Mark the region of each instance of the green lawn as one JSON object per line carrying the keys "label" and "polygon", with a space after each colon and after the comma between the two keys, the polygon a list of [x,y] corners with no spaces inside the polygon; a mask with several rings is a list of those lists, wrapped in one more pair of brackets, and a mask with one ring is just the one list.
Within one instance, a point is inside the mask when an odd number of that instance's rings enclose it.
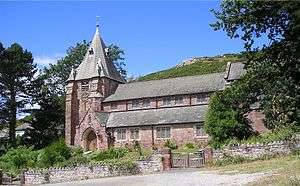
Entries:
{"label": "green lawn", "polygon": [[224,166],[218,167],[213,166],[204,169],[211,170],[215,170],[219,171],[224,174],[241,173],[255,173],[260,172],[269,173],[270,175],[263,178],[253,183],[248,185],[278,185],[282,186],[287,185],[300,185],[300,151],[299,151],[289,155],[273,158],[266,160],[259,160],[250,162]]}

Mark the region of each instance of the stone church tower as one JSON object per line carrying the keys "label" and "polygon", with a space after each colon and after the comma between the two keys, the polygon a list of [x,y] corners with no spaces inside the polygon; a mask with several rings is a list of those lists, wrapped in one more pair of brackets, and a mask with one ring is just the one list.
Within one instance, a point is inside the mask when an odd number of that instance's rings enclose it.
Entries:
{"label": "stone church tower", "polygon": [[67,81],[66,92],[66,103],[65,140],[67,145],[74,146],[81,146],[88,150],[107,148],[108,144],[108,139],[104,124],[98,121],[99,115],[105,117],[105,112],[103,111],[102,102],[105,98],[114,93],[119,83],[125,83],[124,78],[119,73],[108,57],[108,51],[99,33],[99,25],[97,25],[95,33],[90,46],[82,62],[77,69],[73,69]]}

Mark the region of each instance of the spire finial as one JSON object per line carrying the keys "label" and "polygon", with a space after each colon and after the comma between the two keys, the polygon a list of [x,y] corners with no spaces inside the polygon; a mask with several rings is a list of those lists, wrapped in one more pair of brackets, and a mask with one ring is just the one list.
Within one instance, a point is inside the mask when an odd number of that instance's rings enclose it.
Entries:
{"label": "spire finial", "polygon": [[100,16],[96,16],[96,27],[99,27],[99,22]]}

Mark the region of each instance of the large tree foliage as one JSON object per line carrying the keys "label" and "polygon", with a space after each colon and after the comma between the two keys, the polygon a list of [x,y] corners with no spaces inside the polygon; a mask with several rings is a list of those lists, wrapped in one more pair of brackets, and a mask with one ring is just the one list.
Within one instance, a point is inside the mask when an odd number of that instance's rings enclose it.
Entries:
{"label": "large tree foliage", "polygon": [[33,64],[32,54],[26,50],[25,50],[18,44],[14,43],[8,48],[4,49],[3,45],[0,43],[0,88],[1,116],[1,120],[9,122],[9,135],[10,143],[13,147],[15,144],[15,139],[16,117],[19,109],[23,108],[29,100],[28,91],[30,90],[32,81],[36,70],[36,65]]}
{"label": "large tree foliage", "polygon": [[125,68],[126,65],[124,61],[125,58],[123,57],[125,53],[124,52],[121,48],[116,45],[112,44],[111,43],[108,47],[108,52],[109,60],[113,62],[116,67],[118,71],[125,80],[127,76],[127,72]]}
{"label": "large tree foliage", "polygon": [[44,68],[42,75],[41,75],[45,82],[45,84],[48,88],[51,93],[62,96],[66,93],[65,92],[66,81],[68,78],[72,69],[73,68],[77,68],[82,61],[86,52],[88,48],[89,43],[85,41],[79,43],[77,43],[73,46],[69,47],[66,52],[66,56],[58,60],[56,64],[50,64],[49,67]]}
{"label": "large tree foliage", "polygon": [[[245,82],[247,86],[258,85],[256,89],[250,90],[250,94],[261,97],[262,109],[266,116],[266,124],[271,129],[276,129],[286,126],[294,128],[299,127],[300,113],[300,83],[299,79],[300,75],[300,9],[300,1],[256,1],[252,0],[250,1],[226,1],[222,2],[220,10],[213,11],[218,21],[211,26],[216,30],[222,29],[227,32],[228,36],[232,38],[240,38],[244,41],[247,60],[247,77],[250,77],[250,81]],[[255,48],[254,45],[258,38],[266,35],[268,42],[259,48]],[[223,100],[227,98],[222,97],[219,99]],[[234,86],[241,86],[236,83]],[[213,109],[212,104],[209,109]],[[230,92],[226,93],[230,96]],[[222,119],[221,114],[219,119]]]}
{"label": "large tree foliage", "polygon": [[[252,129],[249,120],[245,117],[251,110],[251,106],[259,101],[259,94],[261,85],[259,82],[256,84],[250,84],[253,80],[251,76],[246,75],[240,81],[236,82],[231,86],[227,88],[223,91],[217,92],[211,97],[210,102],[209,108],[206,117],[205,126],[205,130],[212,138],[211,142],[214,147],[219,147],[223,144],[226,144],[229,140],[234,139],[240,140],[245,139],[255,133]],[[259,93],[254,93],[252,92],[257,92]]]}
{"label": "large tree foliage", "polygon": [[36,89],[33,90],[34,94],[33,95],[33,102],[39,105],[40,109],[32,109],[31,112],[30,122],[33,129],[28,129],[23,137],[24,144],[28,145],[32,145],[36,148],[39,149],[44,147],[61,137],[63,137],[64,131],[64,96],[61,96],[51,93],[47,86],[43,86],[44,80],[40,76],[34,83]]}

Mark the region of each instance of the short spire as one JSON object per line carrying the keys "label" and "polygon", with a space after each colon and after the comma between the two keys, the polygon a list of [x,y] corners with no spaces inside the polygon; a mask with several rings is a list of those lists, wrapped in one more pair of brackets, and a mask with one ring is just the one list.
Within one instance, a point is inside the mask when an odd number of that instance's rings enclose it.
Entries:
{"label": "short spire", "polygon": [[96,77],[106,77],[122,83],[126,82],[125,81],[124,78],[120,75],[113,63],[106,57],[105,46],[104,42],[100,36],[99,29],[99,16],[97,16],[96,29],[94,36],[87,52],[82,62],[78,67],[78,68],[73,70],[72,74],[68,80],[77,80],[88,79]]}

